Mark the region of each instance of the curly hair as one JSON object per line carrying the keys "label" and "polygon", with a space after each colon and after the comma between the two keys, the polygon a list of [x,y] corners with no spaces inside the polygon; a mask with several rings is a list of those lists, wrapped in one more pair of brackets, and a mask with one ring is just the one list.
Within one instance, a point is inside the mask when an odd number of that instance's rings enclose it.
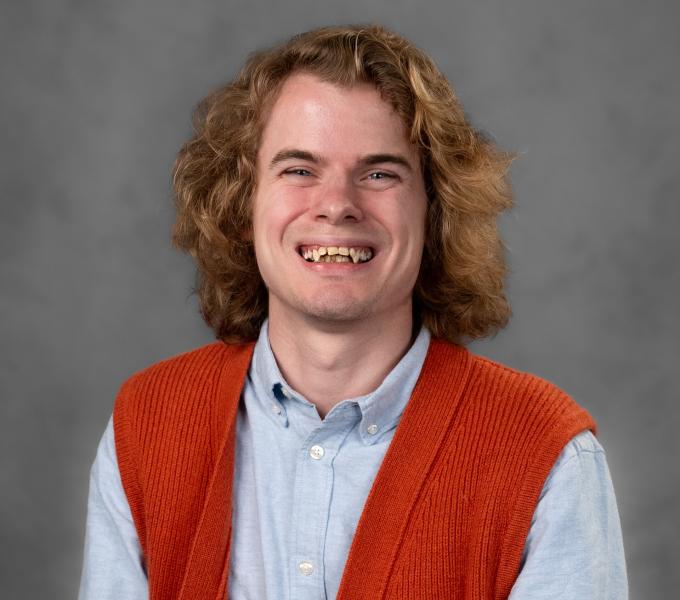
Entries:
{"label": "curly hair", "polygon": [[504,290],[506,268],[504,248],[497,227],[498,214],[513,204],[507,173],[512,157],[499,149],[469,123],[452,88],[430,58],[409,41],[385,28],[374,26],[325,27],[297,35],[280,46],[252,55],[233,81],[205,97],[194,112],[194,134],[179,152],[172,172],[177,216],[173,231],[173,244],[192,255],[198,266],[197,289],[202,315],[217,337],[230,343],[255,340],[268,311],[268,292],[258,271],[252,239],[251,201],[256,185],[256,159],[259,140],[269,111],[285,79],[294,72],[304,71],[342,87],[367,82],[375,86],[404,122],[411,140],[419,148],[428,198],[425,247],[413,297],[414,319],[428,327],[434,336],[460,343],[493,334],[507,323],[510,312]]}

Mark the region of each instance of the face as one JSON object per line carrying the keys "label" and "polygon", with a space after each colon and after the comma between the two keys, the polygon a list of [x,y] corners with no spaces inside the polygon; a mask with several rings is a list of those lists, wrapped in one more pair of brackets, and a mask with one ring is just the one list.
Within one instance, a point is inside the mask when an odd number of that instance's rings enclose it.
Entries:
{"label": "face", "polygon": [[407,318],[410,324],[412,291],[418,274],[423,248],[427,200],[418,151],[408,140],[404,123],[374,87],[366,83],[347,88],[327,83],[310,74],[298,73],[287,78],[266,122],[257,156],[257,185],[253,206],[253,235],[258,266],[269,292],[270,314],[332,322],[358,321],[370,318]]}

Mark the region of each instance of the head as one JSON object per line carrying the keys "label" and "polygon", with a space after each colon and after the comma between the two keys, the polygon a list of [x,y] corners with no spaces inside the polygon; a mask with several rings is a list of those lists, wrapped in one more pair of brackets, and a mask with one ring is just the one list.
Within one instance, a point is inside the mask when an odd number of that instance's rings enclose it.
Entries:
{"label": "head", "polygon": [[429,57],[406,40],[382,28],[373,26],[326,28],[304,33],[273,49],[253,55],[235,79],[203,100],[195,113],[195,134],[182,148],[175,163],[173,180],[178,216],[173,232],[174,244],[194,256],[198,266],[198,292],[203,316],[219,338],[229,341],[255,340],[268,311],[269,294],[256,260],[254,228],[258,195],[264,184],[261,163],[258,182],[258,155],[267,143],[267,123],[276,116],[276,102],[304,77],[343,93],[379,98],[391,111],[409,148],[423,198],[423,234],[415,251],[419,263],[413,271],[412,308],[416,322],[425,324],[435,336],[458,342],[490,335],[506,323],[509,311],[504,292],[505,267],[503,247],[497,231],[497,215],[512,203],[506,174],[510,159],[469,124],[453,91]]}

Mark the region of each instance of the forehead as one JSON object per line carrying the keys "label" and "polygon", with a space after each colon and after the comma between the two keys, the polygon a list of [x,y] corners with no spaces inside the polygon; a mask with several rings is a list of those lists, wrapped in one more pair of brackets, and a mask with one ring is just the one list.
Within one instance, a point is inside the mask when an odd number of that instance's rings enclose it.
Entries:
{"label": "forehead", "polygon": [[272,155],[284,148],[296,148],[334,157],[345,158],[367,154],[398,151],[417,162],[417,148],[409,141],[405,124],[389,103],[383,99],[375,86],[368,83],[361,83],[351,86],[342,86],[324,81],[314,75],[306,73],[295,73],[284,82],[265,123],[258,154]]}

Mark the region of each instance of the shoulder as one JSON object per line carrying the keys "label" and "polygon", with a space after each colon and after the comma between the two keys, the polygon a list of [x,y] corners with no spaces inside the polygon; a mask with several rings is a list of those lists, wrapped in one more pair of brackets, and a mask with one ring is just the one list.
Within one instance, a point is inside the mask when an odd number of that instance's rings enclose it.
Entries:
{"label": "shoulder", "polygon": [[506,395],[520,392],[524,394],[530,393],[539,395],[552,394],[565,397],[569,395],[553,383],[536,374],[515,369],[507,365],[468,351],[472,359],[472,373],[474,377],[483,382],[496,385],[495,392]]}
{"label": "shoulder", "polygon": [[114,415],[130,410],[137,413],[146,412],[148,408],[160,409],[170,404],[175,407],[194,404],[197,399],[203,402],[207,399],[214,397],[222,375],[226,367],[231,364],[236,356],[246,354],[252,344],[228,344],[221,341],[217,341],[165,359],[151,365],[135,373],[125,380],[121,386],[114,405]]}
{"label": "shoulder", "polygon": [[573,437],[565,447],[554,465],[555,469],[558,469],[567,463],[572,462],[576,459],[589,459],[593,457],[604,456],[605,452],[604,448],[592,432],[588,430],[580,433]]}
{"label": "shoulder", "polygon": [[[596,425],[589,413],[574,400],[569,394],[553,383],[542,377],[515,369],[501,363],[476,354],[468,349],[436,339],[430,348],[439,360],[454,361],[459,365],[464,362],[466,373],[463,394],[465,404],[470,408],[475,407],[476,414],[487,421],[490,417],[498,426],[517,429],[513,435],[519,435],[521,430],[531,436],[534,429],[561,434],[565,432],[574,434],[587,429],[595,431]],[[453,362],[449,369],[457,368]]]}
{"label": "shoulder", "polygon": [[230,388],[224,386],[227,381],[240,389],[243,381],[237,381],[247,370],[252,344],[228,344],[218,341],[155,363],[134,374],[123,383],[115,400],[113,411],[113,423],[119,459],[123,453],[130,454],[132,448],[141,448],[145,451],[158,444],[167,445],[184,437],[187,431],[203,428],[214,434],[224,421],[224,413]]}
{"label": "shoulder", "polygon": [[555,418],[563,417],[570,418],[587,414],[585,410],[565,391],[552,382],[542,377],[532,373],[521,371],[485,357],[470,353],[472,358],[471,375],[471,384],[487,389],[486,394],[496,402],[509,403],[517,407],[523,407],[532,412],[544,412]]}
{"label": "shoulder", "polygon": [[585,482],[593,470],[602,471],[603,464],[606,471],[606,457],[605,450],[591,430],[585,430],[575,435],[564,447],[555,461],[546,482],[542,495],[549,489],[558,485],[559,481],[571,481],[566,487],[578,488],[578,481]]}
{"label": "shoulder", "polygon": [[166,358],[150,365],[134,373],[124,381],[121,387],[121,392],[133,392],[144,388],[158,381],[205,377],[215,373],[237,346],[224,343],[225,342],[218,341]]}

